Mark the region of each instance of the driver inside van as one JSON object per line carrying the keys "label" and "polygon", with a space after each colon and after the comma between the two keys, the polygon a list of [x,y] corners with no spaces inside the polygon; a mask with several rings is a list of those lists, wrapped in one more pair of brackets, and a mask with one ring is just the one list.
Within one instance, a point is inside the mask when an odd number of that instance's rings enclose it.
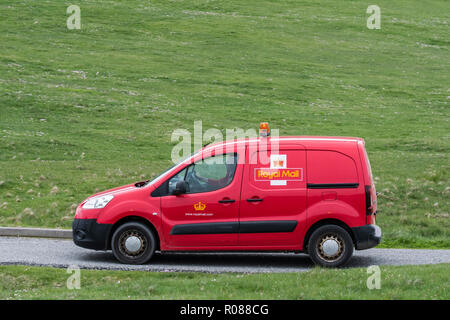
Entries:
{"label": "driver inside van", "polygon": [[201,161],[194,164],[189,167],[186,175],[186,179],[190,193],[214,191],[222,188],[230,184],[233,179],[236,167],[236,156],[222,155],[216,158],[216,161],[211,162],[205,161]]}
{"label": "driver inside van", "polygon": [[224,177],[217,179],[210,178],[204,177],[198,175],[197,172],[194,166],[194,170],[192,172],[191,179],[195,179],[196,180],[200,183],[202,184],[206,184],[209,191],[220,189],[228,185],[232,181],[234,174],[235,168],[235,164],[226,164],[226,174]]}

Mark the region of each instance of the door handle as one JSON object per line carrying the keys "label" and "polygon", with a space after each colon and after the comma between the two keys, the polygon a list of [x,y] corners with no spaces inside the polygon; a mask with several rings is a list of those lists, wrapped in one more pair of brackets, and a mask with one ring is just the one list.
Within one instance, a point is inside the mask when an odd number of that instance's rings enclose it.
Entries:
{"label": "door handle", "polygon": [[222,203],[233,203],[236,201],[232,199],[223,199],[225,200],[220,200],[217,202]]}
{"label": "door handle", "polygon": [[246,200],[248,201],[246,202],[260,202],[264,200],[265,199],[259,198],[251,198]]}

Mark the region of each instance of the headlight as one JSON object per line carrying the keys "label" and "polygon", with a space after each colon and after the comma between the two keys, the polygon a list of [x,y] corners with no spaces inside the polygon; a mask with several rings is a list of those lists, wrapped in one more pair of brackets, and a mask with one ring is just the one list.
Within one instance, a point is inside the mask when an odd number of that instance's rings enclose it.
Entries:
{"label": "headlight", "polygon": [[105,195],[103,196],[95,197],[88,200],[83,206],[84,209],[98,209],[103,208],[115,197],[112,195]]}

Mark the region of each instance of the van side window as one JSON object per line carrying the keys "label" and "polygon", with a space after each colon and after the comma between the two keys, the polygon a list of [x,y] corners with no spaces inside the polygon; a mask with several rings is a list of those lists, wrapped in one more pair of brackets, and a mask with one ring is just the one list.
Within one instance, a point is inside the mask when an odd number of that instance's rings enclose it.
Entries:
{"label": "van side window", "polygon": [[332,184],[355,183],[359,182],[356,165],[352,158],[342,153],[334,151],[316,150],[307,150],[307,175],[308,183],[321,184]]}
{"label": "van side window", "polygon": [[187,184],[187,193],[197,193],[214,191],[223,188],[232,182],[236,170],[237,160],[237,154],[226,154],[212,157],[199,161],[190,165],[169,180],[168,187],[168,195],[172,194],[177,182],[181,180],[185,180]]}

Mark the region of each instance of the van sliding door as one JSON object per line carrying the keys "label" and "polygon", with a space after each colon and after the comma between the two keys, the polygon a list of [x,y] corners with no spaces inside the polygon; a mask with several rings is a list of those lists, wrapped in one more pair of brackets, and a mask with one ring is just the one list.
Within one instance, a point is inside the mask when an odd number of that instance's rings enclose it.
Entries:
{"label": "van sliding door", "polygon": [[306,219],[306,153],[304,147],[300,145],[285,146],[276,151],[254,150],[248,149],[247,162],[245,166],[241,196],[239,222],[239,237],[238,242],[240,246],[263,246],[267,249],[276,249],[281,246],[288,250],[287,246],[293,246],[289,249],[298,249],[301,243],[301,237]]}

